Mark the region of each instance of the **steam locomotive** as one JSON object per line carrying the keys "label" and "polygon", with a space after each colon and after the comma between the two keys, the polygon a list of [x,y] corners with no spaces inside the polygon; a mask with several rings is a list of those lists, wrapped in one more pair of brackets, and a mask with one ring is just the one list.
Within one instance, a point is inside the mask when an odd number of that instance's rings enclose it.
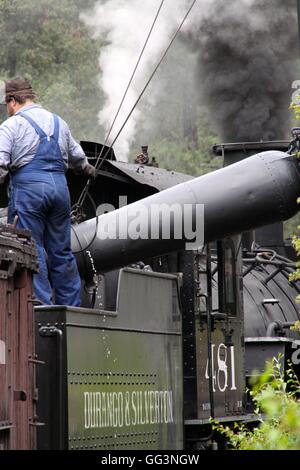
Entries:
{"label": "steam locomotive", "polygon": [[[18,315],[21,299],[27,298],[22,328],[27,332],[26,341],[9,327],[3,328],[23,343],[18,352],[22,364],[17,375],[13,368],[17,356],[10,357],[10,345],[3,338],[0,344],[0,383],[7,396],[6,405],[0,409],[0,442],[3,448],[130,450],[158,450],[215,448],[218,444],[210,426],[210,416],[222,422],[254,422],[256,418],[246,395],[246,382],[255,370],[263,370],[266,361],[281,351],[284,362],[299,355],[300,338],[288,328],[300,317],[295,301],[300,286],[287,280],[294,268],[290,248],[283,244],[282,221],[292,217],[298,210],[300,171],[296,157],[287,153],[287,141],[216,145],[214,151],[224,156],[224,168],[197,178],[162,169],[148,162],[147,151],[137,164],[117,162],[111,149],[109,159],[103,161],[94,185],[90,189],[83,208],[85,221],[72,226],[72,243],[82,280],[82,308],[63,306],[34,306],[34,329],[32,323],[33,300],[24,280],[36,269],[33,246],[27,233],[4,228],[0,232],[0,243],[6,243],[7,250],[1,250],[2,273],[14,263],[2,294],[8,326]],[[134,213],[136,230],[149,235],[152,227],[151,208],[163,206],[181,210],[189,205],[194,235],[200,218],[204,222],[201,245],[186,245],[191,241],[184,231],[177,237],[176,216],[163,212],[158,218],[156,237],[130,237],[130,225]],[[76,203],[86,182],[71,172],[68,176],[72,201]],[[100,144],[82,141],[82,145],[92,164],[103,149]],[[161,235],[167,226],[170,234],[167,240]]]}

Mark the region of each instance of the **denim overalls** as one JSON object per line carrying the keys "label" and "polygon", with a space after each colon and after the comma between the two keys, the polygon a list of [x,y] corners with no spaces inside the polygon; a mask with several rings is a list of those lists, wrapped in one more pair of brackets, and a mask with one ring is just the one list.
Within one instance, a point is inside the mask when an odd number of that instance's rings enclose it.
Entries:
{"label": "denim overalls", "polygon": [[54,132],[52,136],[47,136],[43,130],[25,112],[17,114],[28,121],[39,136],[40,142],[33,160],[11,174],[11,192],[8,210],[8,223],[12,223],[16,214],[18,217],[17,227],[30,229],[37,246],[39,265],[39,273],[34,276],[33,283],[35,296],[44,304],[79,306],[81,302],[80,297],[81,283],[76,262],[71,250],[70,231],[70,198],[66,180],[64,164],[59,145],[59,118],[53,114],[54,122]]}

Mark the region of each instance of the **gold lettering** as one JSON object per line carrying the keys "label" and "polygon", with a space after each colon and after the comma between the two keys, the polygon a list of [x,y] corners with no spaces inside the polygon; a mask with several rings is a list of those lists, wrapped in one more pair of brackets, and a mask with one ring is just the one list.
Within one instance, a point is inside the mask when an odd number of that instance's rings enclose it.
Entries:
{"label": "gold lettering", "polygon": [[124,421],[124,407],[123,398],[123,394],[124,393],[120,392],[118,394],[118,425],[119,427],[123,427]]}
{"label": "gold lettering", "polygon": [[84,418],[85,424],[85,429],[89,429],[90,427],[90,419],[89,410],[90,406],[89,403],[89,394],[88,392],[84,392],[84,412],[85,420]]}
{"label": "gold lettering", "polygon": [[168,408],[169,422],[172,423],[174,422],[173,413],[173,399],[172,392],[171,390],[168,394]]}
{"label": "gold lettering", "polygon": [[98,429],[99,426],[101,429],[101,396],[100,392],[98,392],[94,395],[96,395],[95,412],[96,417],[95,421],[95,425]]}
{"label": "gold lettering", "polygon": [[159,406],[159,392],[157,391],[155,391],[155,421],[156,423],[160,423],[160,419]]}
{"label": "gold lettering", "polygon": [[139,392],[140,400],[140,406],[141,404],[140,411],[140,424],[144,425],[145,424],[145,420],[143,418],[144,414],[143,409],[143,396],[142,392]]}
{"label": "gold lettering", "polygon": [[134,427],[137,423],[137,409],[135,401],[136,397],[136,392],[134,391],[133,390],[131,398],[132,403],[133,415],[132,424]]}
{"label": "gold lettering", "polygon": [[106,393],[104,392],[103,391],[101,395],[102,399],[102,405],[101,409],[102,413],[102,427],[107,427],[107,418],[106,401]]}
{"label": "gold lettering", "polygon": [[118,425],[118,396],[116,392],[113,392],[112,397],[112,405],[113,411],[112,409],[113,419],[113,427],[117,427]]}
{"label": "gold lettering", "polygon": [[130,426],[162,424],[174,423],[173,397],[172,391],[160,390],[162,391],[147,390],[149,391],[103,392],[84,392],[83,398],[84,400],[84,428],[87,429],[116,427]]}
{"label": "gold lettering", "polygon": [[149,399],[150,419],[150,423],[153,424],[155,423],[154,416],[154,398],[155,396],[153,391],[150,391],[149,394],[150,398]]}
{"label": "gold lettering", "polygon": [[148,396],[149,392],[145,391],[144,393],[145,409],[145,416],[146,414],[145,423],[147,424],[149,423],[148,414]]}
{"label": "gold lettering", "polygon": [[107,427],[112,427],[113,425],[113,393],[107,393],[106,395],[107,401],[106,399],[107,409]]}
{"label": "gold lettering", "polygon": [[164,423],[166,423],[167,425],[168,421],[167,407],[168,399],[168,393],[166,390],[164,393]]}

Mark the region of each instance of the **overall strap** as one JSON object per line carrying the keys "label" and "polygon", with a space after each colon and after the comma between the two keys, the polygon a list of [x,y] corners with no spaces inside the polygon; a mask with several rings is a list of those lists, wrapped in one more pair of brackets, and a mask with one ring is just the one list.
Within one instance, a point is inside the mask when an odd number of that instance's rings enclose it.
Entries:
{"label": "overall strap", "polygon": [[28,121],[30,125],[34,128],[36,132],[39,136],[41,138],[47,137],[46,133],[38,126],[34,120],[24,113],[20,113],[17,115],[21,116]]}
{"label": "overall strap", "polygon": [[58,116],[55,114],[53,114],[54,124],[54,131],[52,136],[56,142],[58,142],[59,136],[60,125]]}

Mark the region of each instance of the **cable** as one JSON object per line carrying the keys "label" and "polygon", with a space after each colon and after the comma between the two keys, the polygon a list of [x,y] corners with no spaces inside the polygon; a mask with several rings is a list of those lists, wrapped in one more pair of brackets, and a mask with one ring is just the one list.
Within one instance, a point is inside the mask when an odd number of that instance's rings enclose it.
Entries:
{"label": "cable", "polygon": [[[114,118],[111,125],[108,133],[105,140],[104,145],[106,145],[112,130],[120,111],[128,91],[133,79],[144,52],[147,44],[151,35],[160,12],[165,0],[162,0],[155,17],[143,47],[132,74],[121,101],[121,102]],[[101,153],[97,160],[98,161],[101,157]],[[103,147],[101,152],[104,153],[103,152]],[[96,164],[97,166],[97,161]]]}
{"label": "cable", "polygon": [[[136,72],[145,50],[157,20],[160,12],[165,1],[166,0],[161,0],[159,7],[155,16],[148,34],[137,61],[132,74],[126,88],[119,106],[110,127],[105,139],[104,144],[98,157],[96,161],[95,167],[97,170],[99,160],[101,159],[104,149],[107,143],[115,123],[124,102],[125,98],[127,94]],[[83,203],[85,198],[84,192],[85,194],[85,187],[76,205],[80,207]],[[104,157],[104,161],[106,159],[107,155],[110,150],[112,146],[111,144],[107,153]],[[86,184],[90,187],[89,180]]]}
{"label": "cable", "polygon": [[[132,108],[112,143],[106,152],[98,167],[98,163],[103,152],[103,147],[100,154],[97,159],[95,167],[96,169],[100,169],[107,157],[110,151],[120,135],[132,114],[145,92],[157,71],[164,59],[176,38],[183,25],[195,4],[197,0],[193,0],[193,1],[176,31],[171,40],[168,46],[151,75],[150,76],[143,89]],[[81,207],[85,199],[87,193],[92,183],[92,179],[89,179],[78,201],[77,206]]]}

